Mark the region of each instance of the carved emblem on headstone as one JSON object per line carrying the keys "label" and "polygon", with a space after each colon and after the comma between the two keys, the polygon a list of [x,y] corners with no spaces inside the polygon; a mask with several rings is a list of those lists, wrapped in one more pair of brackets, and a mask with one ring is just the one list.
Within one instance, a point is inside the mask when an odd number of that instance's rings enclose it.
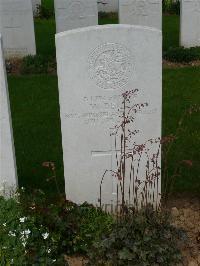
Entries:
{"label": "carved emblem on headstone", "polygon": [[89,70],[91,78],[95,81],[98,86],[104,89],[118,89],[124,87],[127,83],[130,77],[131,73],[133,69],[133,59],[131,54],[129,50],[123,45],[115,43],[106,43],[98,47],[90,54],[89,59]]}

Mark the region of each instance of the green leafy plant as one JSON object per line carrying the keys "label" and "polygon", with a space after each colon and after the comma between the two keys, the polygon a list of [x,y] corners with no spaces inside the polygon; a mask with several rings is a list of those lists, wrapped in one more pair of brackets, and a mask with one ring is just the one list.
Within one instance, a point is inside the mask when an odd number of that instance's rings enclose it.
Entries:
{"label": "green leafy plant", "polygon": [[0,199],[0,261],[0,265],[53,265],[59,261],[61,262],[64,259],[61,257],[59,258],[55,256],[56,254],[56,244],[55,246],[56,233],[50,233],[49,229],[42,224],[38,224],[34,216],[29,215],[25,216],[21,205],[19,201],[18,195],[14,196],[16,197],[7,200],[2,197]]}
{"label": "green leafy plant", "polygon": [[30,55],[25,57],[24,57],[22,62],[20,70],[21,74],[39,74],[52,72],[52,70],[55,71],[56,67],[55,61],[54,59],[50,57],[46,57],[41,55],[36,55],[34,56]]}
{"label": "green leafy plant", "polygon": [[130,210],[129,211],[126,216],[113,226],[113,230],[105,233],[101,240],[92,245],[94,246],[89,253],[89,261],[88,266],[100,266],[107,265],[111,266],[120,265],[129,266],[127,265],[148,266],[156,265],[165,266],[172,266],[181,261],[181,255],[179,250],[177,247],[177,240],[185,239],[185,234],[181,231],[170,225],[170,221],[168,215],[165,213],[157,213],[151,207],[140,210],[139,212],[135,213]]}
{"label": "green leafy plant", "polygon": [[[105,213],[100,209],[92,206],[85,203],[80,206],[68,201],[64,198],[60,198],[56,203],[49,204],[47,199],[45,198],[45,194],[40,191],[32,193],[26,193],[21,195],[21,203],[26,214],[35,217],[38,224],[41,224],[48,228],[51,233],[57,232],[56,239],[56,243],[57,254],[68,254],[70,255],[76,253],[86,254],[88,249],[94,241],[100,237],[104,231],[109,231],[112,226],[113,222],[113,217],[110,215]],[[29,198],[28,194],[32,195]]]}
{"label": "green leafy plant", "polygon": [[43,192],[39,190],[32,192],[23,190],[13,198],[7,200],[2,197],[0,199],[0,260],[0,265],[12,264],[17,265],[67,265],[65,259],[65,255],[80,254],[86,255],[87,251],[96,240],[99,239],[104,231],[110,232],[114,221],[113,217],[99,209],[85,203],[79,206],[63,199],[53,204],[48,202]]}
{"label": "green leafy plant", "polygon": [[189,48],[179,47],[174,47],[176,48],[171,48],[164,52],[164,58],[172,62],[183,63],[188,63],[196,60],[200,60],[200,47],[193,47]]}

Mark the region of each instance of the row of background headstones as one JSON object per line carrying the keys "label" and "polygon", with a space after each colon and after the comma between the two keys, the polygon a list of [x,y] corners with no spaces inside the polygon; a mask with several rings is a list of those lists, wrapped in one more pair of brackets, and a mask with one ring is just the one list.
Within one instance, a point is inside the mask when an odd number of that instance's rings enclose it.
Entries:
{"label": "row of background headstones", "polygon": [[[36,54],[35,34],[34,31],[33,12],[31,4],[31,0],[19,0],[15,1],[11,0],[0,0],[0,31],[2,35],[5,49],[6,58],[15,57],[22,57],[29,54],[34,55]],[[98,17],[97,0],[90,0],[74,1],[64,0],[66,1],[55,0],[55,12],[57,33],[68,30],[83,27],[98,25]],[[146,0],[147,7],[144,1],[119,0],[119,20],[121,24],[139,25],[153,27],[160,29],[162,28],[162,0]],[[181,17],[181,45],[186,47],[197,46],[200,44],[200,0],[182,0]],[[103,0],[103,4],[99,4],[101,10],[115,11],[118,6],[118,0],[108,1]],[[41,0],[32,0],[34,12],[36,12],[37,6],[41,4]]]}
{"label": "row of background headstones", "polygon": [[[101,12],[118,12],[118,0],[97,0],[98,6],[98,11]],[[38,5],[41,5],[41,0],[32,0],[33,9],[35,14],[37,14],[37,9]]]}
{"label": "row of background headstones", "polygon": [[[147,0],[143,1],[139,0],[98,0],[98,12],[114,12],[119,13],[119,23],[123,24],[140,25],[146,26],[153,27],[160,29],[162,28],[162,0]],[[187,47],[200,46],[200,0],[180,0],[180,45]],[[66,12],[70,1],[65,1],[55,0],[55,10],[57,25],[57,32],[63,31],[62,29],[68,30],[72,28],[76,28],[76,23],[80,27],[82,23],[81,19],[76,21],[73,27],[69,21],[62,22],[62,17],[65,11]],[[96,25],[92,23],[97,22],[97,17],[93,20],[88,20],[89,25]],[[94,1],[90,1],[91,7],[94,3]],[[97,16],[95,11],[92,13]],[[85,2],[87,7],[87,0]],[[84,28],[84,22],[83,25]]]}

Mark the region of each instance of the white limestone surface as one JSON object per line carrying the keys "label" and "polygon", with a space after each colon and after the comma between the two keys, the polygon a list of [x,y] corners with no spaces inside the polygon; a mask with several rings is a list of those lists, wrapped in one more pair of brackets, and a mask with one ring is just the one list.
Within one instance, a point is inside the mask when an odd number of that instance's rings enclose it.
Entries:
{"label": "white limestone surface", "polygon": [[55,11],[56,23],[56,29],[57,33],[73,29],[90,26],[97,25],[98,25],[98,13],[97,4],[96,0],[54,0]]}
{"label": "white limestone surface", "polygon": [[[131,131],[139,130],[126,148],[126,151],[131,151],[136,141],[137,145],[147,144],[142,151],[137,177],[136,172],[138,164],[138,154],[134,155],[134,166],[135,172],[132,176],[130,194],[128,187],[132,167],[129,157],[126,164],[126,187],[125,196],[127,201],[130,195],[130,205],[136,197],[135,187],[139,186],[137,192],[139,198],[145,185],[143,181],[146,171],[147,159],[145,151],[149,154],[149,159],[159,148],[155,143],[147,151],[148,142],[151,138],[155,139],[161,137],[162,83],[162,52],[161,31],[146,27],[126,25],[106,25],[68,31],[56,35],[56,43],[61,123],[66,197],[77,203],[82,203],[86,201],[95,205],[101,200],[102,207],[111,211],[117,206],[117,188],[121,182],[108,171],[102,182],[102,177],[106,170],[116,171],[117,167],[116,154],[119,160],[121,155],[120,136],[116,137],[116,143],[114,138],[115,126],[121,123],[120,113],[118,109],[122,107],[122,93],[134,89],[139,90],[131,101],[130,106],[132,107],[136,104],[148,103],[148,107],[144,107],[136,115],[134,123],[126,125]],[[156,183],[152,182],[147,201],[158,205],[160,198],[160,175]],[[160,155],[156,163],[160,166]],[[142,183],[138,186],[139,179]],[[150,168],[152,168],[152,162],[150,162]]]}
{"label": "white limestone surface", "polygon": [[0,32],[3,37],[4,50],[6,58],[17,57],[22,57],[28,55],[36,55],[35,35],[34,30],[33,16],[32,5],[31,0],[0,0]]}
{"label": "white limestone surface", "polygon": [[161,30],[162,28],[162,0],[119,0],[119,22],[122,24],[141,25],[143,26],[154,27]]}
{"label": "white limestone surface", "polygon": [[188,48],[191,47],[200,46],[200,0],[181,0],[180,23],[180,45]]}
{"label": "white limestone surface", "polygon": [[34,15],[37,16],[38,14],[38,7],[41,6],[41,0],[32,0],[32,4],[33,10]]}
{"label": "white limestone surface", "polygon": [[10,111],[9,99],[9,95],[7,87],[7,82],[4,64],[4,60],[3,56],[1,35],[0,37],[0,196],[4,196],[7,195],[16,188],[17,184],[17,179],[14,149],[13,139],[12,132],[12,125]]}
{"label": "white limestone surface", "polygon": [[119,3],[118,1],[120,0],[97,0],[98,4],[98,11],[101,12],[105,12],[107,13],[112,12],[116,12],[114,13],[118,12],[119,8]]}

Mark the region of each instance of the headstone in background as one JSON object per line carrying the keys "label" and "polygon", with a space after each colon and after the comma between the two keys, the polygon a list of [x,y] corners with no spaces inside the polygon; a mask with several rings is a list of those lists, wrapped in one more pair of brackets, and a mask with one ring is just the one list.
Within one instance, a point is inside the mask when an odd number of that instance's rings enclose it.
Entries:
{"label": "headstone in background", "polygon": [[12,125],[10,112],[9,97],[7,86],[6,72],[5,71],[3,54],[2,47],[2,41],[0,35],[0,195],[8,195],[10,191],[15,190],[17,184],[17,180],[15,162],[14,146],[13,142],[12,129]]}
{"label": "headstone in background", "polygon": [[98,11],[101,12],[107,12],[105,13],[114,12],[114,13],[118,12],[118,0],[97,0],[98,4]]}
{"label": "headstone in background", "polygon": [[65,31],[82,27],[92,26],[94,25],[98,25],[98,15],[97,4],[96,0],[54,0],[55,11],[56,23],[56,28],[57,32],[61,32]]}
{"label": "headstone in background", "polygon": [[17,57],[22,57],[28,55],[35,55],[36,53],[35,37],[34,28],[33,16],[32,5],[31,0],[0,0],[0,31],[2,35],[3,39],[4,50],[6,58]]}
{"label": "headstone in background", "polygon": [[180,40],[181,46],[187,47],[187,48],[191,47],[200,46],[200,0],[181,0],[180,19]]}
{"label": "headstone in background", "polygon": [[139,25],[158,28],[158,29],[162,29],[162,0],[119,0],[119,23],[124,24]]}
{"label": "headstone in background", "polygon": [[[133,138],[140,145],[152,138],[161,137],[162,67],[162,36],[161,31],[145,27],[126,25],[107,25],[86,28],[62,33],[56,35],[56,43],[61,120],[65,178],[66,198],[77,203],[88,202],[94,204],[98,204],[101,179],[105,170],[117,170],[115,153],[119,154],[120,146],[115,147],[113,133],[115,126],[120,122],[118,109],[121,105],[122,99],[121,95],[126,91],[138,88],[139,91],[134,103],[149,103],[148,108],[137,114],[132,130],[139,129],[140,133]],[[116,193],[117,181],[109,172],[104,179],[102,190],[102,204],[107,206],[111,204],[116,205],[117,197]],[[157,183],[153,185],[148,195],[155,194],[151,198],[150,202],[158,203],[160,198],[160,177]],[[147,162],[144,157],[141,163],[138,179],[145,176]],[[130,164],[127,164],[127,180],[129,180]],[[138,194],[143,190],[141,185]],[[129,194],[126,189],[126,200]],[[157,164],[160,165],[160,157]],[[154,151],[150,150],[151,156]]]}
{"label": "headstone in background", "polygon": [[38,9],[41,5],[41,0],[32,0],[32,4],[34,16],[37,16],[38,14]]}

